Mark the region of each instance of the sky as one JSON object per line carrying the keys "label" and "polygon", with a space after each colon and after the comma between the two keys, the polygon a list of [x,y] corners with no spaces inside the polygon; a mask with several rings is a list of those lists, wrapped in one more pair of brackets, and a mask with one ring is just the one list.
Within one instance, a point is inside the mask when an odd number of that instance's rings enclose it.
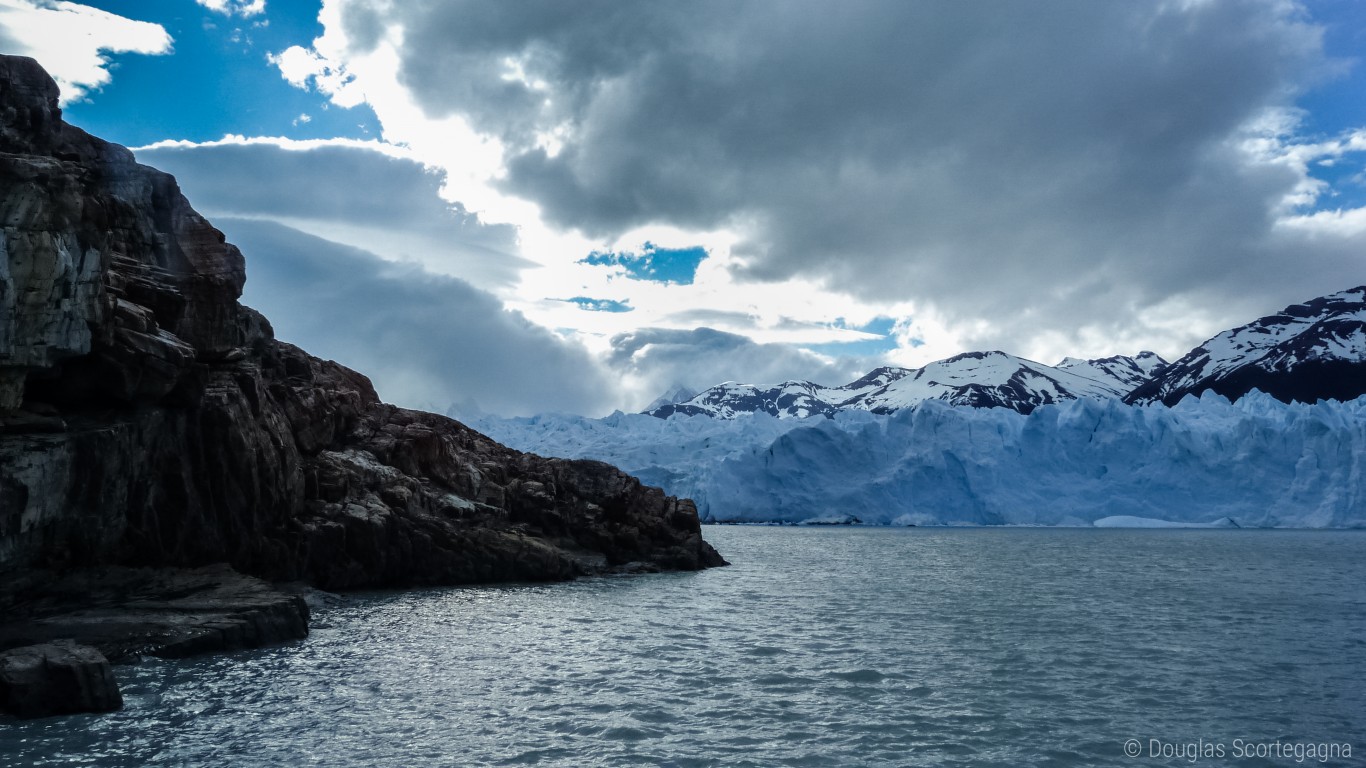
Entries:
{"label": "sky", "polygon": [[917,366],[966,351],[999,349],[1046,363],[1152,350],[1172,360],[1215,333],[1306,299],[1366,283],[1366,4],[1348,0],[1164,0],[1151,2],[909,3],[898,0],[753,0],[746,2],[272,0],[0,1],[0,51],[35,56],[61,84],[66,119],[176,176],[190,201],[246,253],[249,280],[242,300],[266,313],[281,338],[367,373],[386,400],[431,410],[519,415],[550,411],[596,415],[639,408],[678,384],[697,390],[725,381],[847,383],[877,365]]}

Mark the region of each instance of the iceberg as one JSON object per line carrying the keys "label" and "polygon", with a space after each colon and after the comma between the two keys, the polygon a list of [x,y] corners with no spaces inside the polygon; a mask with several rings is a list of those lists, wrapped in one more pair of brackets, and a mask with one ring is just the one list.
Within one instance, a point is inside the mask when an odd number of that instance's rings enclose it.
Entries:
{"label": "iceberg", "polygon": [[1129,516],[1112,516],[1097,520],[1093,523],[1094,527],[1105,528],[1241,528],[1232,518],[1225,518],[1209,523],[1184,522]]}
{"label": "iceberg", "polygon": [[1366,528],[1366,397],[1346,402],[1285,403],[1255,391],[1233,402],[1211,392],[1185,398],[1172,407],[1088,398],[1041,406],[1026,415],[1008,409],[959,407],[931,399],[889,415],[849,410],[832,418],[782,419],[748,412],[726,420],[677,414],[666,419],[618,412],[602,419],[554,415],[509,420],[482,415],[470,425],[515,448],[543,455],[604,460],[674,495],[694,498],[704,522],[794,522],[848,516],[870,525],[1111,525],[1144,520],[1162,524],[1219,524],[1227,518],[1241,527]]}

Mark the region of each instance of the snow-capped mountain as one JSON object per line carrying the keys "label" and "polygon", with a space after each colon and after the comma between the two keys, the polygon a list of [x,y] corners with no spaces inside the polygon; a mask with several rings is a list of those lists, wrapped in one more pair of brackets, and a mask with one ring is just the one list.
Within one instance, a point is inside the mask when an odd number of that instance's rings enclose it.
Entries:
{"label": "snow-capped mountain", "polygon": [[1130,403],[1162,402],[1172,406],[1185,396],[1210,390],[1234,400],[1257,388],[1283,401],[1351,400],[1366,393],[1366,290],[1364,286],[1287,307],[1280,312],[1216,335],[1170,365],[1153,352],[1088,360],[1067,358],[1053,367],[1001,352],[969,352],[915,369],[883,367],[840,387],[826,387],[806,381],[791,381],[769,388],[731,382],[710,388],[690,399],[653,405],[644,412],[664,419],[675,413],[730,418],[742,413],[765,413],[782,418],[831,417],[840,412],[859,410],[888,415],[930,399],[971,407],[1003,407],[1026,414],[1041,405],[1083,399],[1121,398]]}
{"label": "snow-capped mountain", "polygon": [[671,390],[663,394],[644,409],[646,411],[651,411],[666,406],[687,401],[697,396],[697,392],[683,385],[678,384]]}
{"label": "snow-capped mountain", "polygon": [[764,390],[752,385],[728,382],[708,389],[685,402],[673,403],[645,411],[662,419],[677,413],[688,415],[704,415],[730,419],[741,413],[765,413],[782,418],[804,418],[816,415],[831,416],[838,410],[829,401],[829,393],[839,391],[805,381],[790,381]]}
{"label": "snow-capped mountain", "polygon": [[1056,368],[999,351],[966,353],[915,369],[881,367],[853,382],[837,387],[826,387],[806,381],[791,381],[769,388],[730,382],[713,387],[688,400],[645,409],[645,413],[662,418],[678,413],[730,419],[741,413],[764,413],[781,418],[831,417],[841,411],[862,410],[885,415],[933,398],[954,405],[981,407],[1005,407],[1025,414],[1042,404],[1064,402],[1081,398],[1117,398],[1133,389],[1134,379],[1165,364],[1160,357],[1147,351],[1134,358],[1119,356],[1092,361],[1068,360]]}
{"label": "snow-capped mountain", "polygon": [[891,413],[927,400],[940,400],[952,405],[980,407],[1003,407],[1027,414],[1040,405],[1074,400],[1080,398],[1110,398],[1122,396],[1126,390],[1113,382],[1050,366],[998,351],[965,353],[926,365],[873,390],[841,404],[843,408],[857,408],[875,413]]}
{"label": "snow-capped mountain", "polygon": [[1100,359],[1084,360],[1070,357],[1066,358],[1054,367],[1101,381],[1111,380],[1124,392],[1128,392],[1146,382],[1167,365],[1167,361],[1151,351],[1144,351],[1133,357],[1119,355]]}
{"label": "snow-capped mountain", "polygon": [[1280,312],[1216,335],[1162,370],[1125,397],[1128,402],[1141,403],[1159,401],[1172,406],[1185,396],[1210,390],[1234,400],[1256,388],[1283,401],[1315,402],[1322,399],[1350,400],[1366,393],[1366,285],[1290,306]]}

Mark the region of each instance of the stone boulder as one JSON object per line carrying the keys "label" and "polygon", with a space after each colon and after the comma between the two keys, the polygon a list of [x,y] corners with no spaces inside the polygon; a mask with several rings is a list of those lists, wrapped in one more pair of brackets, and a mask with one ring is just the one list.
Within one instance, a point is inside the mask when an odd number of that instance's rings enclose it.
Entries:
{"label": "stone boulder", "polygon": [[97,649],[67,640],[55,640],[47,643],[21,647],[0,653],[0,709],[22,718],[33,718],[82,712],[105,712],[121,709],[123,701],[109,663]]}

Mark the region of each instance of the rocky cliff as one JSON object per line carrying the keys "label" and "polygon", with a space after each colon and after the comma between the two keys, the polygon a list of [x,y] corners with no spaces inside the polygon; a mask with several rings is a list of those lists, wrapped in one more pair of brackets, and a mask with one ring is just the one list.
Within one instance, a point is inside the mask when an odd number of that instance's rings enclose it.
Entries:
{"label": "rocky cliff", "polygon": [[242,254],[188,204],[171,176],[136,163],[131,153],[62,122],[54,81],[31,59],[6,56],[0,59],[0,418],[0,577],[32,569],[111,565],[197,566],[220,561],[268,579],[298,579],[326,589],[563,578],[613,568],[696,569],[725,563],[701,537],[695,508],[599,462],[546,459],[506,448],[451,419],[382,404],[364,376],[275,339],[266,318],[238,303],[246,272]]}

